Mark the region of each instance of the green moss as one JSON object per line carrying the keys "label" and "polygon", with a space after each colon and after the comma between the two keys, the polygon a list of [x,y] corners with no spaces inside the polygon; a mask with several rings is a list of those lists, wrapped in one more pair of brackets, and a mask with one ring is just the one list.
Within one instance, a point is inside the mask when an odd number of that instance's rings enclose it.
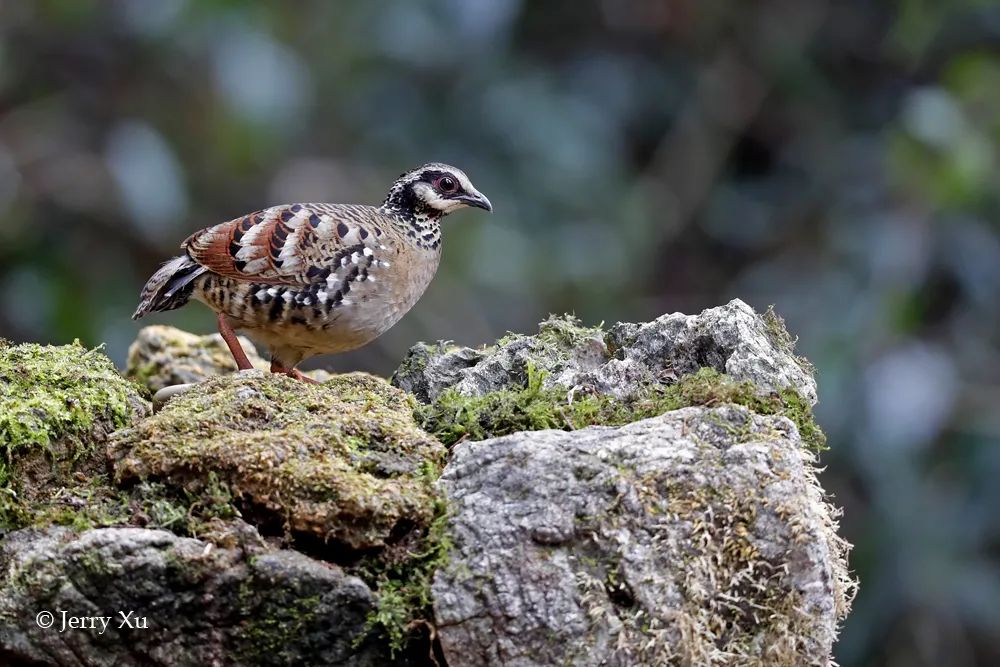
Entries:
{"label": "green moss", "polygon": [[29,525],[31,519],[31,515],[20,501],[15,491],[8,487],[4,487],[0,486],[0,528],[7,530],[14,530]]}
{"label": "green moss", "polygon": [[781,409],[773,413],[789,418],[796,426],[803,441],[813,450],[818,452],[828,449],[826,436],[822,429],[816,421],[810,403],[793,389],[787,388],[780,392]]}
{"label": "green moss", "polygon": [[200,494],[172,488],[158,482],[146,482],[125,488],[118,488],[105,472],[71,482],[31,498],[17,498],[11,489],[0,489],[0,524],[8,531],[26,527],[63,526],[78,531],[111,526],[132,526],[167,529],[181,536],[200,537],[209,532],[213,521],[219,519],[229,519],[240,516],[234,500],[227,493],[226,486],[211,480]]}
{"label": "green moss", "polygon": [[135,387],[119,375],[111,361],[97,349],[87,350],[78,341],[66,346],[46,346],[34,344],[12,345],[0,340],[0,486],[9,485],[13,462],[25,449],[51,449],[58,441],[67,447],[66,455],[71,459],[79,458],[93,446],[93,429],[99,424],[109,430],[127,425],[138,395]]}
{"label": "green moss", "polygon": [[551,367],[564,363],[570,356],[595,352],[605,358],[609,356],[604,340],[605,334],[601,324],[594,327],[587,327],[573,315],[551,315],[539,325],[539,334],[531,335],[509,332],[486,350],[487,354],[493,350],[517,344],[526,345],[532,349],[532,356],[539,364]]}
{"label": "green moss", "polygon": [[367,618],[365,633],[354,640],[358,646],[373,634],[388,642],[393,658],[414,639],[415,631],[422,627],[433,627],[433,616],[431,586],[435,571],[447,564],[452,544],[447,525],[447,507],[444,499],[439,499],[434,508],[435,517],[425,529],[411,534],[408,539],[361,563],[354,572],[376,591],[376,606]]}
{"label": "green moss", "polygon": [[109,359],[97,349],[89,350],[77,343],[65,346],[15,345],[0,341],[0,528],[11,530],[35,523],[82,526],[104,525],[105,504],[96,498],[93,488],[104,472],[105,460],[103,446],[110,432],[125,425],[148,410],[138,387],[120,376]]}
{"label": "green moss", "polygon": [[401,520],[423,527],[432,519],[433,485],[421,473],[425,464],[441,465],[446,450],[413,423],[413,398],[378,378],[363,374],[339,375],[321,385],[308,385],[283,376],[261,373],[214,378],[171,400],[160,412],[114,437],[111,449],[118,483],[155,479],[195,500],[187,504],[207,514],[224,517],[234,505],[251,508],[257,517],[284,525],[289,533],[310,533],[321,538],[338,540],[353,549],[380,547]]}
{"label": "green moss", "polygon": [[466,397],[451,389],[444,392],[431,404],[418,406],[415,411],[418,423],[448,446],[465,439],[479,440],[523,431],[549,429],[572,430],[592,425],[618,426],[680,408],[694,405],[711,406],[731,403],[745,406],[760,414],[786,416],[796,423],[804,442],[813,450],[825,449],[825,437],[813,418],[809,404],[790,388],[776,395],[760,395],[750,382],[738,382],[710,368],[703,368],[693,375],[684,376],[674,385],[653,385],[639,398],[624,402],[607,395],[574,396],[563,387],[543,388],[544,373],[529,366],[526,387],[518,390],[502,390],[479,397]]}
{"label": "green moss", "polygon": [[86,530],[92,528],[128,524],[132,514],[128,497],[109,486],[107,475],[102,474],[76,484],[58,489],[50,498],[25,503],[26,515],[24,525],[42,526],[47,525],[67,526],[77,530]]}
{"label": "green moss", "polygon": [[768,336],[777,349],[785,351],[792,356],[801,368],[811,374],[815,373],[815,368],[807,358],[794,354],[798,338],[793,338],[788,331],[784,319],[776,312],[772,303],[762,317]]}
{"label": "green moss", "polygon": [[593,327],[584,326],[580,320],[574,316],[568,314],[559,316],[551,315],[544,321],[539,324],[539,333],[537,338],[543,342],[569,350],[581,347],[591,341],[603,341],[605,334],[603,330],[603,323]]}
{"label": "green moss", "polygon": [[261,599],[261,594],[253,586],[253,580],[247,580],[241,587],[238,597],[249,605],[243,610],[249,619],[243,626],[243,650],[238,651],[239,661],[251,664],[280,664],[295,659],[297,642],[301,641],[303,633],[316,619],[317,611],[321,605],[320,595],[301,595],[296,592],[284,592],[277,601],[270,601],[262,607],[252,605]]}

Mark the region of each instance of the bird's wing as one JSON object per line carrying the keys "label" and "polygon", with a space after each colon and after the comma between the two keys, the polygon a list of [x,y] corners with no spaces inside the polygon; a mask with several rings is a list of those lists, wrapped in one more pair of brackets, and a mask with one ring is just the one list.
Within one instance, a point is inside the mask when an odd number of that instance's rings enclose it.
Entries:
{"label": "bird's wing", "polygon": [[193,260],[216,274],[257,283],[280,285],[310,285],[326,279],[333,273],[338,273],[352,265],[370,263],[373,252],[380,248],[380,238],[385,232],[377,220],[378,210],[365,206],[302,203],[272,207],[196,232],[181,244]]}

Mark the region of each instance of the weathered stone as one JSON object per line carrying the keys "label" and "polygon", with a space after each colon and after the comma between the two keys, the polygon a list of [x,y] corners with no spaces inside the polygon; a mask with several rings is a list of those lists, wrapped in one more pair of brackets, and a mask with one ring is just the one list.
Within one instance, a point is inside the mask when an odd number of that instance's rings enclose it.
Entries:
{"label": "weathered stone", "polygon": [[[364,636],[366,618],[375,601],[364,583],[335,566],[313,560],[297,552],[256,547],[219,548],[200,540],[178,537],[166,531],[131,528],[96,529],[77,534],[62,528],[17,531],[0,542],[0,658],[18,664],[71,665],[385,665],[390,659],[384,646]],[[83,619],[91,628],[66,628],[69,618]],[[44,611],[51,614],[52,627],[40,627],[37,619],[45,620]],[[95,617],[110,617],[106,627]]]}
{"label": "weathered stone", "polygon": [[[209,378],[234,372],[238,367],[220,334],[199,336],[170,326],[153,325],[142,328],[129,349],[126,370],[127,376],[150,389],[153,394],[169,386],[201,382]],[[263,370],[269,369],[269,363],[260,357],[254,345],[247,337],[239,336],[238,340],[254,367]],[[308,375],[320,381],[328,379],[331,375],[325,371],[309,371]]]}
{"label": "weathered stone", "polygon": [[793,353],[791,341],[777,317],[764,318],[739,299],[723,306],[706,310],[698,315],[666,314],[646,324],[618,323],[605,332],[598,328],[587,328],[570,317],[552,318],[541,324],[538,336],[509,335],[490,348],[481,351],[444,345],[416,345],[393,377],[393,383],[409,391],[425,403],[433,400],[449,387],[466,396],[480,396],[503,389],[522,387],[526,385],[528,365],[545,373],[544,387],[560,386],[612,395],[622,399],[632,397],[652,383],[668,382],[707,366],[738,380],[749,380],[763,393],[792,388],[813,405],[816,401],[816,386],[810,367]]}
{"label": "weathered stone", "polygon": [[740,406],[713,408],[687,408],[618,428],[592,427],[573,432],[540,431],[457,445],[439,484],[450,500],[453,547],[448,564],[435,575],[433,594],[440,641],[450,665],[828,665],[837,626],[848,610],[853,588],[845,566],[847,546],[835,533],[835,510],[826,503],[812,467],[812,458],[788,419],[758,416]]}
{"label": "weathered stone", "polygon": [[296,533],[306,533],[324,540],[335,540],[355,550],[382,546],[394,531],[427,524],[432,517],[435,498],[430,474],[443,463],[445,448],[417,427],[412,418],[412,399],[383,380],[362,373],[339,375],[319,386],[260,371],[247,371],[206,381],[170,401],[160,412],[115,435],[109,448],[118,485],[151,478],[196,497],[212,487],[222,487],[227,498],[244,513]]}

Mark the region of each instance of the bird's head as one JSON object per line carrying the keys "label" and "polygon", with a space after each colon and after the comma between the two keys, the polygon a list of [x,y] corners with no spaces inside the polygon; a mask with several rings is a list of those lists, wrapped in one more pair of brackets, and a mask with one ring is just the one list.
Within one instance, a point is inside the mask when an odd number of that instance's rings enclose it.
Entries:
{"label": "bird's head", "polygon": [[477,190],[463,171],[455,167],[440,163],[429,163],[401,175],[392,186],[383,206],[393,210],[407,217],[414,216],[437,218],[468,206],[476,207],[492,212],[492,206],[488,198]]}

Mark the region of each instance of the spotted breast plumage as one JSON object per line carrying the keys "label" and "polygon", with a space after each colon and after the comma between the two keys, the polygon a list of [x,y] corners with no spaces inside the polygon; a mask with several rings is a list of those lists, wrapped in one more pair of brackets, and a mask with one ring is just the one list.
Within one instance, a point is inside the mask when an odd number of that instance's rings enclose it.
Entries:
{"label": "spotted breast plumage", "polygon": [[270,207],[194,233],[181,246],[186,253],[167,262],[145,285],[133,320],[151,312],[173,310],[196,298],[217,312],[219,329],[241,369],[251,367],[233,332],[242,329],[271,350],[271,370],[307,380],[295,367],[303,360],[314,355],[341,352],[363,346],[393,326],[420,298],[437,270],[441,253],[440,218],[467,205],[492,211],[490,201],[474,188],[461,169],[438,163],[430,163],[399,176],[380,207],[321,203],[302,203]]}

